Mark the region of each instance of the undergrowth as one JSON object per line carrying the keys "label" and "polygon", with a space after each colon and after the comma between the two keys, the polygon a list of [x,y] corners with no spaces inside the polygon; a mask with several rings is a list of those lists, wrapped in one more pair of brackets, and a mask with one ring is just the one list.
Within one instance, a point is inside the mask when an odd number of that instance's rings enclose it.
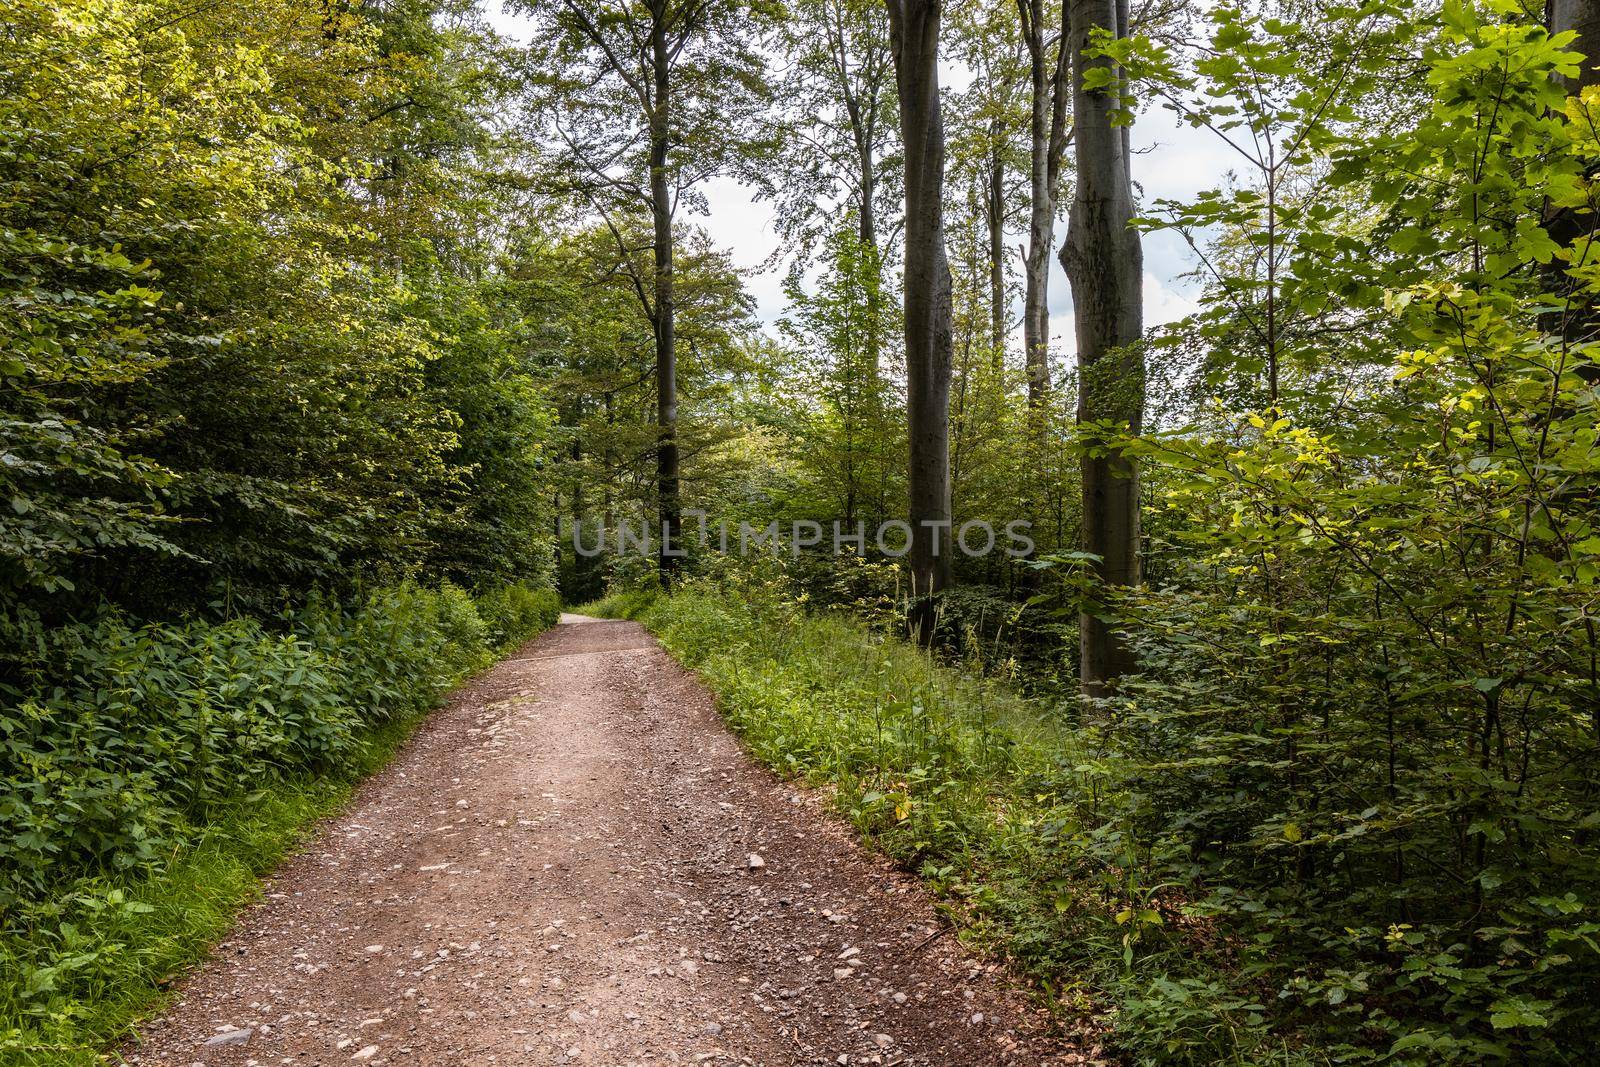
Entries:
{"label": "undergrowth", "polygon": [[1094,994],[1109,985],[1138,947],[1140,923],[1118,918],[1126,895],[1142,890],[1135,877],[1087,862],[1065,863],[1062,843],[1084,833],[1081,798],[1092,786],[1074,769],[1083,756],[1071,728],[983,674],[940,665],[919,649],[841,615],[807,613],[800,605],[758,595],[731,595],[707,585],[665,597],[639,592],[617,594],[577,610],[594,615],[638,618],[714,691],[727,721],[757,758],[781,773],[830,790],[836,805],[866,839],[926,880],[967,941],[1010,957],[1059,1006],[1079,1015],[1105,1006]]}
{"label": "undergrowth", "polygon": [[383,766],[443,691],[556,620],[560,605],[552,591],[510,586],[474,600],[459,589],[405,585],[378,591],[352,607],[319,600],[269,623],[252,620],[138,625],[113,614],[89,623],[24,631],[9,673],[16,679],[0,720],[0,1063],[30,1065],[87,1065],[157,1003],[174,978],[227,930],[238,909],[257,894],[259,878],[294,848],[317,819],[338,808],[357,781]]}
{"label": "undergrowth", "polygon": [[[1385,926],[1357,894],[1295,890],[1295,827],[1254,830],[1224,850],[1205,828],[1225,811],[1246,819],[1265,791],[1220,786],[1200,797],[1171,795],[1205,771],[1233,782],[1274,768],[1229,754],[1194,714],[1206,707],[1175,682],[1153,695],[1154,675],[1124,702],[1085,723],[1077,706],[1020,697],[974,663],[943,662],[850,616],[809,611],[804,601],[769,589],[691,581],[669,597],[639,593],[604,600],[586,610],[639,618],[716,693],[726,719],[756,757],[786,775],[825,787],[867,841],[925,879],[968,941],[1009,958],[1068,1019],[1097,1016],[1117,1049],[1134,1062],[1207,1064],[1456,1063],[1586,1063],[1590,1047],[1582,1004],[1591,932],[1575,896],[1550,899],[1548,910],[1571,916],[1544,935],[1531,921],[1483,919],[1495,943],[1451,944],[1440,923]],[[1545,936],[1566,950],[1536,970],[1518,965],[1526,946]],[[1365,841],[1358,828],[1343,849],[1346,857]],[[1546,999],[1549,989],[1568,990],[1563,1006]],[[1152,756],[1149,732],[1163,730]],[[1540,1020],[1563,1018],[1561,1032]]]}

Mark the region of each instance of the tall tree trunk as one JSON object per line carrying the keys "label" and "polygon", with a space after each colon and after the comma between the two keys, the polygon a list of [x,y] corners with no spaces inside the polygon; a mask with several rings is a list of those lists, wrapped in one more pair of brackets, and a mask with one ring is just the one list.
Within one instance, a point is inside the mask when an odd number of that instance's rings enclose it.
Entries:
{"label": "tall tree trunk", "polygon": [[[1551,35],[1573,30],[1578,37],[1568,48],[1584,55],[1577,77],[1562,79],[1565,91],[1572,96],[1600,81],[1600,0],[1546,0],[1546,24]],[[1584,295],[1583,288],[1567,272],[1567,263],[1556,257],[1544,266],[1543,273],[1549,290],[1561,298],[1559,307],[1543,316],[1544,327],[1559,335],[1569,344],[1588,339],[1594,333],[1597,317],[1594,301]],[[1587,212],[1580,214],[1569,207],[1546,211],[1545,229],[1556,243],[1565,246],[1589,233],[1595,225],[1594,217]],[[1591,381],[1597,376],[1594,368],[1581,362],[1576,371]]]}
{"label": "tall tree trunk", "polygon": [[991,127],[991,135],[995,141],[990,150],[985,198],[989,259],[988,266],[990,297],[990,357],[996,369],[1002,365],[1004,356],[1006,312],[1004,270],[1004,156],[999,141],[1001,131],[997,120]]}
{"label": "tall tree trunk", "polygon": [[886,0],[898,87],[905,166],[905,213],[904,322],[908,393],[910,562],[914,593],[919,599],[913,622],[920,641],[932,640],[934,596],[949,584],[951,551],[948,409],[952,358],[952,285],[945,247],[942,201],[945,153],[938,78],[938,54],[941,0]]}
{"label": "tall tree trunk", "polygon": [[1600,75],[1596,68],[1600,66],[1600,0],[1546,0],[1546,24],[1552,35],[1567,31],[1575,31],[1578,37],[1569,48],[1585,56],[1577,79],[1567,79],[1567,89],[1570,94],[1576,94],[1580,88],[1595,84]]}
{"label": "tall tree trunk", "polygon": [[[1063,38],[1053,52],[1048,47],[1048,33],[1043,21],[1046,8],[1044,0],[1017,0],[1030,67],[1030,201],[1029,240],[1024,252],[1024,339],[1029,407],[1036,409],[1044,405],[1050,386],[1048,284],[1049,258],[1053,248],[1061,165],[1067,139],[1066,119],[1069,94],[1070,54],[1065,41],[1067,26],[1062,27]],[[1067,0],[1063,0],[1063,22],[1067,17]]]}
{"label": "tall tree trunk", "polygon": [[871,275],[867,279],[866,306],[867,323],[865,348],[872,373],[876,375],[881,369],[882,338],[880,334],[882,289],[881,282],[882,263],[879,250],[875,203],[876,189],[875,163],[870,145],[864,141],[859,146],[861,194],[859,207],[858,236],[864,269]]}
{"label": "tall tree trunk", "polygon": [[866,304],[867,322],[866,349],[874,376],[881,370],[882,337],[879,332],[881,317],[881,281],[882,261],[879,249],[876,215],[876,161],[874,157],[872,124],[876,122],[876,96],[872,99],[873,115],[863,115],[860,103],[850,94],[847,109],[857,150],[859,171],[858,237],[865,268],[873,274],[869,280]]}
{"label": "tall tree trunk", "polygon": [[[1117,85],[1093,91],[1084,88],[1085,76],[1090,67],[1110,65],[1105,58],[1089,60],[1083,54],[1097,28],[1126,35],[1126,9],[1115,0],[1066,0],[1070,7],[1068,45],[1072,56],[1077,179],[1067,236],[1060,257],[1073,293],[1079,374],[1078,423],[1110,423],[1138,434],[1143,424],[1144,374],[1142,350],[1142,254],[1139,235],[1130,223],[1134,215],[1127,130],[1112,122],[1119,105]],[[1105,586],[1134,586],[1140,580],[1138,472],[1132,458],[1114,448],[1085,451],[1082,467],[1084,548],[1100,558],[1095,570]],[[1080,680],[1085,695],[1102,696],[1133,666],[1130,650],[1105,622],[1086,612],[1080,618]]]}
{"label": "tall tree trunk", "polygon": [[654,237],[654,285],[652,322],[656,352],[657,414],[657,477],[659,523],[661,539],[658,549],[658,569],[663,586],[670,586],[678,568],[678,559],[671,554],[681,543],[681,516],[678,442],[676,436],[678,417],[675,348],[674,247],[672,208],[667,169],[670,123],[670,60],[663,16],[655,19],[650,40],[654,94],[649,126],[649,178]]}

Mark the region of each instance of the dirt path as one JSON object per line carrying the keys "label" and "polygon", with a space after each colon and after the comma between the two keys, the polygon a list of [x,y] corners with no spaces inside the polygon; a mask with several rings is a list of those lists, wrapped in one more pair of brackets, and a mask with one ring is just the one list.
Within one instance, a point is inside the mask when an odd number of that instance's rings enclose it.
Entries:
{"label": "dirt path", "polygon": [[564,623],[460,691],[304,853],[287,865],[210,963],[185,984],[181,1001],[123,1053],[130,1062],[191,1065],[360,1064],[905,1064],[956,1065],[1078,1063],[1084,1058],[1044,1034],[1044,1021],[1002,979],[944,937],[920,886],[862,850],[814,801],[753,765],[718,718],[709,695],[636,624],[563,617]]}

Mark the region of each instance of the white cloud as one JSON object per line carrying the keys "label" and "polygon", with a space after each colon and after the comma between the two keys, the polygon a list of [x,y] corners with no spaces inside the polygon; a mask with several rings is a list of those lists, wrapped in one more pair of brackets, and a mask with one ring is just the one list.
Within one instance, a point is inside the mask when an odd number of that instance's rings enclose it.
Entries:
{"label": "white cloud", "polygon": [[[730,250],[735,266],[751,270],[761,266],[778,245],[773,204],[756,199],[751,189],[730,178],[713,178],[704,184],[701,191],[706,197],[711,209],[709,216],[689,216],[688,221],[705,229],[716,246]],[[779,266],[746,276],[746,288],[757,301],[757,317],[765,324],[774,323],[788,307],[783,292],[784,265]]]}

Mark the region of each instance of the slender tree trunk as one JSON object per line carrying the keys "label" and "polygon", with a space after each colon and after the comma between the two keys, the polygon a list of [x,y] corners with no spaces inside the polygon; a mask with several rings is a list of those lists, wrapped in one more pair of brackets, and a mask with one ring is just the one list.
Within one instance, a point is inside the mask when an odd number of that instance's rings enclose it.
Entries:
{"label": "slender tree trunk", "polygon": [[[1083,57],[1094,30],[1104,29],[1123,37],[1127,18],[1116,0],[1066,0],[1070,6],[1068,46],[1071,52],[1077,172],[1076,193],[1060,258],[1072,286],[1080,379],[1077,417],[1080,425],[1110,423],[1138,434],[1143,423],[1144,371],[1140,342],[1142,335],[1142,253],[1138,232],[1130,225],[1134,215],[1127,131],[1113,123],[1118,87],[1091,91],[1084,88],[1086,70],[1110,61]],[[1140,580],[1138,471],[1131,457],[1112,449],[1086,451],[1082,464],[1084,548],[1099,557],[1098,576],[1106,586],[1132,586]],[[1087,612],[1080,617],[1080,681],[1086,695],[1102,696],[1134,665],[1129,649],[1107,624]]]}
{"label": "slender tree trunk", "polygon": [[[577,431],[582,422],[582,407],[580,403],[574,410],[570,421],[574,431],[569,453],[573,469],[571,484],[571,506],[570,515],[576,537],[581,537],[585,506],[584,497],[584,479],[581,467],[583,458],[582,437]],[[571,552],[573,561],[570,594],[575,602],[583,602],[598,593],[591,587],[597,561],[594,557],[585,556],[575,550]],[[558,543],[558,563],[566,548]]]}
{"label": "slender tree trunk", "polygon": [[[1048,284],[1049,258],[1053,248],[1061,165],[1066,143],[1067,106],[1069,94],[1070,54],[1063,39],[1052,53],[1044,23],[1045,0],[1017,0],[1030,67],[1030,210],[1028,243],[1024,251],[1024,342],[1029,406],[1036,409],[1044,405],[1050,388]],[[1070,9],[1063,0],[1063,23]]]}
{"label": "slender tree trunk", "polygon": [[[841,42],[835,67],[857,154],[859,199],[858,208],[858,269],[862,272],[863,294],[862,309],[865,316],[861,388],[863,402],[856,405],[857,424],[875,440],[883,419],[881,377],[883,342],[882,330],[883,314],[882,257],[879,249],[876,210],[877,189],[875,143],[881,97],[876,78],[872,79],[864,96],[855,92]],[[853,529],[858,497],[855,477],[852,473],[846,507],[846,526]]]}
{"label": "slender tree trunk", "polygon": [[905,162],[905,218],[904,319],[908,394],[910,562],[914,596],[920,598],[913,622],[920,641],[932,640],[934,596],[948,585],[950,577],[949,397],[952,356],[952,286],[945,246],[942,203],[945,151],[938,81],[938,52],[941,10],[940,0],[886,0],[898,87]]}
{"label": "slender tree trunk", "polygon": [[1004,267],[1004,158],[998,140],[1001,134],[997,121],[990,131],[996,142],[991,148],[988,165],[985,212],[986,216],[989,259],[988,266],[990,297],[990,355],[996,369],[1003,365],[1006,317]]}
{"label": "slender tree trunk", "polygon": [[877,187],[876,168],[870,133],[859,121],[855,125],[859,162],[860,195],[858,229],[861,256],[865,257],[864,266],[871,276],[868,280],[866,298],[866,348],[872,374],[876,376],[881,369],[882,338],[880,334],[881,314],[881,280],[882,262],[879,250],[875,200]]}
{"label": "slender tree trunk", "polygon": [[649,126],[649,178],[654,237],[654,310],[652,324],[655,336],[657,399],[657,479],[660,540],[657,565],[663,585],[670,586],[680,561],[668,552],[681,544],[681,516],[678,442],[677,438],[678,408],[676,391],[673,206],[669,187],[667,161],[670,125],[670,61],[663,18],[656,19],[650,41],[654,96]]}

